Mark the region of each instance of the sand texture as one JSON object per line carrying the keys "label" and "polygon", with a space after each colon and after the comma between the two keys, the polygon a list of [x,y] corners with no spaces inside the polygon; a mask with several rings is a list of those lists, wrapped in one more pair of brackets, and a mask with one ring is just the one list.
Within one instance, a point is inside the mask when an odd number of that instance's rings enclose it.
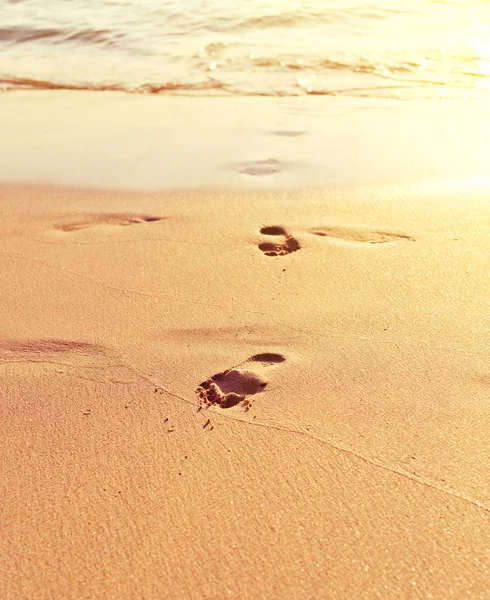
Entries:
{"label": "sand texture", "polygon": [[0,422],[1,426],[0,597],[5,600],[215,598],[388,598],[489,598],[490,583],[490,490],[489,486],[490,362],[490,190],[478,185],[441,183],[303,193],[119,192],[7,185],[0,187],[0,258],[2,278],[0,309]]}

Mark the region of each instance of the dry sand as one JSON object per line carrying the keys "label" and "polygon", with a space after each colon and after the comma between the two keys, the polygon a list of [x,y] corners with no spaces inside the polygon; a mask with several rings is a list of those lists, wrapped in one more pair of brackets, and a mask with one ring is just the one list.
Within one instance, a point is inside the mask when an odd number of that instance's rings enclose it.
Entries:
{"label": "dry sand", "polygon": [[1,430],[0,597],[5,599],[318,598],[488,598],[490,586],[489,391],[490,189],[469,181],[397,186],[370,186],[314,192],[97,192],[45,186],[1,185],[0,262],[2,271],[0,350]]}

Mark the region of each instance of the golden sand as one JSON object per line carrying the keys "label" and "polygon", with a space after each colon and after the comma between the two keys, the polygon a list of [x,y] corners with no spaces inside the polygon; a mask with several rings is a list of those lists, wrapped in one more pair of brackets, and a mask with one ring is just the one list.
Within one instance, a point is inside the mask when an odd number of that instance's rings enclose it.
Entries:
{"label": "golden sand", "polygon": [[475,185],[440,183],[303,193],[135,193],[5,185],[0,188],[0,258],[2,275],[0,352],[2,501],[0,505],[0,596],[7,599],[316,598],[487,598],[490,587],[490,490],[488,485],[490,236],[490,190]]}

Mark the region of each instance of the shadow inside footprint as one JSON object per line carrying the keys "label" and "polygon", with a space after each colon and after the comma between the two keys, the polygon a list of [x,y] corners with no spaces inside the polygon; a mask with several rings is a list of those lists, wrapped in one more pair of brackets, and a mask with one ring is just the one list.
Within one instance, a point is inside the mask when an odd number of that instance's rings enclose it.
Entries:
{"label": "shadow inside footprint", "polygon": [[261,242],[258,247],[267,256],[283,256],[299,250],[301,247],[299,243],[294,237],[290,236],[284,228],[280,226],[265,226],[261,228],[260,233],[270,236],[281,236],[284,238],[282,242],[278,243],[272,242]]}
{"label": "shadow inside footprint", "polygon": [[271,353],[260,353],[262,354],[257,354],[249,358],[246,362],[256,362],[260,363],[264,366],[267,366],[275,364],[279,364],[285,361],[286,359],[285,357],[279,354]]}
{"label": "shadow inside footprint", "polygon": [[230,408],[242,402],[245,410],[249,410],[250,404],[248,398],[264,390],[268,383],[266,377],[259,371],[286,361],[282,355],[270,353],[256,354],[239,365],[215,375],[200,384],[196,390],[201,402],[201,406],[217,405],[222,408]]}

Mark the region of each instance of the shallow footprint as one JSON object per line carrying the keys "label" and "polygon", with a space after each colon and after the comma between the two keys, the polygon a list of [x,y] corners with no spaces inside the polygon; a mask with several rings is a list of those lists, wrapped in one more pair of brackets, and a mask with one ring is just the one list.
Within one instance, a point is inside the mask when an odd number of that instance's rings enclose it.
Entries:
{"label": "shallow footprint", "polygon": [[164,217],[159,217],[139,214],[121,213],[112,213],[108,214],[95,214],[86,216],[84,219],[74,222],[65,223],[56,225],[55,229],[66,232],[72,232],[97,226],[123,226],[160,221]]}
{"label": "shallow footprint", "polygon": [[414,237],[401,233],[382,230],[376,230],[364,228],[333,226],[325,226],[310,229],[308,233],[323,237],[329,237],[351,242],[357,242],[373,244],[377,244],[393,242],[399,240],[407,240],[414,241]]}
{"label": "shallow footprint", "polygon": [[248,161],[239,163],[233,163],[227,166],[231,169],[245,175],[256,177],[271,176],[283,170],[287,166],[276,159],[267,159],[265,160]]}
{"label": "shallow footprint", "polygon": [[297,137],[305,134],[305,131],[297,130],[275,130],[268,132],[272,135],[284,137]]}
{"label": "shallow footprint", "polygon": [[217,405],[222,408],[229,408],[241,403],[245,410],[249,410],[251,404],[250,397],[264,390],[269,382],[262,372],[286,360],[283,355],[272,353],[263,353],[255,355],[238,365],[215,375],[200,384],[195,391],[199,396],[201,406]]}
{"label": "shallow footprint", "polygon": [[284,228],[280,226],[263,226],[260,231],[261,234],[269,236],[279,236],[284,238],[280,243],[270,242],[263,242],[259,244],[258,248],[268,256],[283,256],[299,250],[301,247],[299,243],[295,238],[288,234]]}

